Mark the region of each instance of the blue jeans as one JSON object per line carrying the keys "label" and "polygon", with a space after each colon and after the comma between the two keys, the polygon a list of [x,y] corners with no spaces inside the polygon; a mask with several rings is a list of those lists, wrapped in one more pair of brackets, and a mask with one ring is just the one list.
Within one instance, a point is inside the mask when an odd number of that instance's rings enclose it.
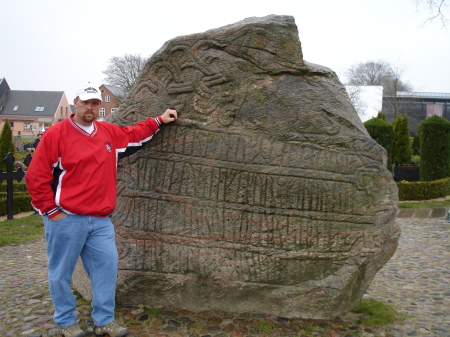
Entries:
{"label": "blue jeans", "polygon": [[76,308],[76,300],[71,289],[72,276],[77,260],[81,256],[84,268],[90,278],[92,289],[92,317],[96,325],[103,326],[114,320],[115,294],[118,265],[118,255],[115,243],[115,233],[113,225],[108,216],[101,218],[83,215],[76,215],[68,214],[64,219],[57,221],[50,220],[47,216],[43,216],[47,244],[48,266],[48,277],[50,293],[55,310],[54,315],[55,322],[61,329],[77,322],[74,312]]}

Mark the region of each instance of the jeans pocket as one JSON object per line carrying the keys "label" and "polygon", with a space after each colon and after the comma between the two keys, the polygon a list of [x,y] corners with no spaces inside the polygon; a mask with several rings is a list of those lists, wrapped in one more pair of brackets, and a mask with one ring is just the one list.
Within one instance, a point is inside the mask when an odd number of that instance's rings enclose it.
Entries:
{"label": "jeans pocket", "polygon": [[[49,223],[50,222],[54,222],[56,223],[64,221],[68,216],[69,215],[65,213],[61,213],[61,214],[65,214],[65,217],[60,219],[55,220],[53,219],[48,218]],[[46,217],[48,217],[47,215]]]}

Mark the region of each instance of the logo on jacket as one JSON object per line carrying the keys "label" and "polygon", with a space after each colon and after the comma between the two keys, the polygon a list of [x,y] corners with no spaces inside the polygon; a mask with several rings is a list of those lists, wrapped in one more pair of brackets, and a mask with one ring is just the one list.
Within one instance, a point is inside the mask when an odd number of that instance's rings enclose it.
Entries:
{"label": "logo on jacket", "polygon": [[108,152],[111,152],[111,146],[109,142],[107,142],[105,143],[106,149]]}

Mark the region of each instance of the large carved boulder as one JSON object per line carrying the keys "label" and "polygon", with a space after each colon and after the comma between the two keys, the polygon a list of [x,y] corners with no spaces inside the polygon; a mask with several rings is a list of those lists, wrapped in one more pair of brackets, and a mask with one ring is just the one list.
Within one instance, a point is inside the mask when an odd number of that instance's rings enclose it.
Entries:
{"label": "large carved boulder", "polygon": [[144,149],[120,161],[118,178],[118,202],[113,221],[116,225],[120,264],[117,297],[119,303],[163,307],[168,305],[193,310],[213,308],[236,311],[250,311],[308,318],[330,318],[349,310],[357,304],[378,270],[386,263],[396,250],[400,231],[396,222],[397,189],[390,173],[386,168],[386,152],[367,133],[335,73],[327,68],[304,62],[295,20],[287,15],[248,19],[225,27],[171,40],[150,58],[130,95],[109,121],[128,126],[171,107],[179,110],[179,120],[164,127]]}

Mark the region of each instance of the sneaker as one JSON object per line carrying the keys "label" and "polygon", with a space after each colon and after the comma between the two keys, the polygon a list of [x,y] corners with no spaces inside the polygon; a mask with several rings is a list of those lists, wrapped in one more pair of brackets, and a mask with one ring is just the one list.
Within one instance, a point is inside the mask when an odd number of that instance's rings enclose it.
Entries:
{"label": "sneaker", "polygon": [[120,326],[119,325],[116,321],[113,321],[102,327],[95,326],[94,328],[94,332],[97,336],[102,335],[107,335],[111,337],[121,337],[125,336],[129,333],[128,329]]}
{"label": "sneaker", "polygon": [[85,334],[80,328],[77,323],[71,325],[61,329],[61,335],[65,337],[84,337],[85,335]]}

